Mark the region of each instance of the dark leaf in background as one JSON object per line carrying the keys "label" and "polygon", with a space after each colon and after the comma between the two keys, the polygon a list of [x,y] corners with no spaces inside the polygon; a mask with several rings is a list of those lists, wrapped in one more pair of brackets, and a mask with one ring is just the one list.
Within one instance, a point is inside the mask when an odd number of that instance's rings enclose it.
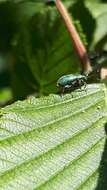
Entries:
{"label": "dark leaf in background", "polygon": [[[77,68],[79,72],[79,68],[78,60],[75,55],[73,50],[71,41],[69,40],[69,36],[64,24],[63,24],[62,20],[58,15],[55,9],[52,9],[45,6],[43,7],[42,5],[41,9],[36,11],[35,15],[31,17],[27,23],[25,24],[23,28],[19,34],[17,42],[15,48],[15,53],[16,61],[19,60],[18,62],[23,62],[28,65],[35,79],[35,83],[36,81],[38,85],[37,93],[38,91],[40,95],[47,94],[54,92],[54,93],[57,92],[56,83],[56,82],[61,75],[64,74],[72,72],[76,72]],[[75,65],[76,64],[78,65],[76,68]],[[36,84],[31,84],[34,85]]]}

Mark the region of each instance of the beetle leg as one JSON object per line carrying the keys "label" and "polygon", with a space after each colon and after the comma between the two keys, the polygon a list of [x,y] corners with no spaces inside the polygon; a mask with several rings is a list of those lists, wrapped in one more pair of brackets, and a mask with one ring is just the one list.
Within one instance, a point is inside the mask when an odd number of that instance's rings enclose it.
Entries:
{"label": "beetle leg", "polygon": [[84,87],[86,94],[87,92],[86,86],[87,84],[85,81],[84,83]]}
{"label": "beetle leg", "polygon": [[[86,87],[87,83],[85,82],[87,81],[81,80],[82,83],[84,88],[84,91],[87,92]],[[82,87],[82,86],[81,85],[81,87]]]}
{"label": "beetle leg", "polygon": [[62,87],[60,93],[61,91],[61,97],[62,97],[65,91],[65,89],[66,88]]}
{"label": "beetle leg", "polygon": [[64,86],[62,89],[62,94],[64,94],[65,90]]}
{"label": "beetle leg", "polygon": [[87,83],[85,81],[84,84],[85,90],[86,88]]}
{"label": "beetle leg", "polygon": [[76,87],[79,87],[81,90],[81,81],[77,79],[76,82]]}

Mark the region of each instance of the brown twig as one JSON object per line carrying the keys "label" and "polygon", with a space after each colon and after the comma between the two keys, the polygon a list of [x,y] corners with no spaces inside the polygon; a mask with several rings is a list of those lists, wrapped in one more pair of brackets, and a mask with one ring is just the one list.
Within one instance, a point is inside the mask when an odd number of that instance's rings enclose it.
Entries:
{"label": "brown twig", "polygon": [[63,19],[66,26],[70,35],[72,41],[76,52],[80,59],[82,67],[82,73],[87,74],[89,74],[92,70],[91,64],[89,59],[88,56],[86,49],[81,40],[74,26],[71,18],[67,10],[61,1],[62,0],[56,0],[55,3],[56,6],[58,11]]}

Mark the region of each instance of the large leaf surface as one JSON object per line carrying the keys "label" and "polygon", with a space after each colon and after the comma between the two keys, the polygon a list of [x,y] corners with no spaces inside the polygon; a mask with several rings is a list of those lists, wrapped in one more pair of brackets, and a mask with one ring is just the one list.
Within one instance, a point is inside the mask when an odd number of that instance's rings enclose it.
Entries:
{"label": "large leaf surface", "polygon": [[[104,166],[103,155],[104,155],[106,140],[106,124],[107,120],[106,97],[106,90],[104,86],[99,84],[87,85],[86,90],[79,90],[70,94],[62,96],[56,95],[52,95],[38,99],[33,97],[21,102],[17,102],[1,110],[0,115],[1,115],[0,120],[0,190],[40,190],[69,190],[80,189],[91,190],[100,185],[98,182],[100,174],[104,175],[102,169],[100,166],[102,161]],[[103,175],[103,182],[101,181],[102,185],[105,185],[104,177]]]}

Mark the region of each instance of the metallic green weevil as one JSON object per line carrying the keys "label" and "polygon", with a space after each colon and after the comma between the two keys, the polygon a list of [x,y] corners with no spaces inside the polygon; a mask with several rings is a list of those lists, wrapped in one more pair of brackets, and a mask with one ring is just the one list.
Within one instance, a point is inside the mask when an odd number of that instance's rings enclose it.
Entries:
{"label": "metallic green weevil", "polygon": [[60,89],[62,92],[62,93],[72,91],[76,89],[80,88],[85,85],[86,85],[87,76],[79,74],[74,74],[76,75],[72,74],[68,74],[70,75],[65,75],[58,79],[57,84],[57,85]]}

